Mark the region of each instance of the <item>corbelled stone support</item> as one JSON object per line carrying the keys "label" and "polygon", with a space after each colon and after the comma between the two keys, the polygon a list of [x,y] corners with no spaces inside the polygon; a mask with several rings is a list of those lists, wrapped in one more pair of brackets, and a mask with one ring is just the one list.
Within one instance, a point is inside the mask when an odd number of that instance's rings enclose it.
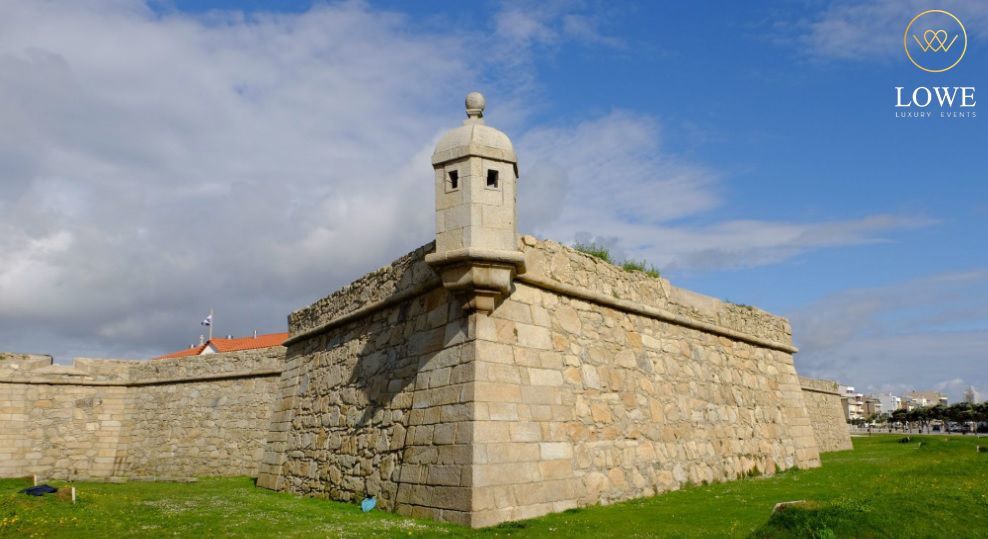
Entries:
{"label": "corbelled stone support", "polygon": [[441,277],[444,287],[462,301],[464,311],[490,314],[504,297],[510,294],[512,283],[516,275],[525,271],[524,256],[522,252],[472,248],[465,248],[441,253],[432,253],[426,256],[425,260]]}

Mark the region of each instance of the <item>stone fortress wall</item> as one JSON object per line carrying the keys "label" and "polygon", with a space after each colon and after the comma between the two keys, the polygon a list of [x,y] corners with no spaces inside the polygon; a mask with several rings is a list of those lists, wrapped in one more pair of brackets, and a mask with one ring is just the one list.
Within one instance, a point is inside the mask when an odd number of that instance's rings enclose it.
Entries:
{"label": "stone fortress wall", "polygon": [[837,381],[813,379],[800,376],[799,380],[803,391],[803,399],[812,425],[815,438],[820,451],[825,452],[848,450],[853,449],[850,437],[849,430],[844,414]]}
{"label": "stone fortress wall", "polygon": [[235,475],[255,475],[269,426],[272,401],[284,359],[284,348],[277,347],[253,351],[150,361],[76,359],[72,366],[54,365],[50,356],[0,353],[0,477],[36,475],[42,478],[119,480],[134,479],[185,480],[202,476]]}
{"label": "stone fortress wall", "polygon": [[792,362],[791,331],[786,321],[760,310],[734,305],[671,286],[668,280],[627,271],[554,242],[522,238],[527,271],[516,278],[516,290],[488,317],[477,317],[477,402],[486,404],[488,417],[478,416],[474,470],[474,524],[485,525],[576,507],[651,495],[693,484],[728,481],[754,473],[771,475],[779,469],[818,467],[820,461]]}
{"label": "stone fortress wall", "polygon": [[423,259],[432,248],[431,243],[290,316],[287,361],[272,421],[272,431],[258,477],[259,486],[346,501],[360,500],[368,493],[376,495],[382,509],[402,508],[405,513],[467,523],[470,506],[470,489],[460,483],[470,475],[473,408],[473,350],[468,320],[459,303],[452,299]]}
{"label": "stone fortress wall", "polygon": [[730,480],[756,473],[819,465],[818,449],[792,359],[791,331],[786,321],[755,308],[730,304],[671,286],[668,281],[626,271],[559,244],[524,236],[519,244],[528,270],[515,278],[514,290],[491,314],[463,312],[462,303],[449,294],[423,260],[435,245],[428,245],[290,316],[287,359],[258,486],[350,501],[373,493],[383,509],[479,526],[677,489],[688,484]]}

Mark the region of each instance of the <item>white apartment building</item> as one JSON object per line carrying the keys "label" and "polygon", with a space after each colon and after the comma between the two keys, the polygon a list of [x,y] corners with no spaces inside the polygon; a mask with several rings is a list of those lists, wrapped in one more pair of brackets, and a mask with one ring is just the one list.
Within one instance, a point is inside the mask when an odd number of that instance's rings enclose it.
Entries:
{"label": "white apartment building", "polygon": [[877,395],[876,398],[880,401],[882,413],[888,415],[902,407],[902,400],[900,397],[896,396],[889,392],[889,393]]}
{"label": "white apartment building", "polygon": [[864,413],[864,395],[856,392],[854,386],[848,386],[840,385],[839,389],[841,396],[841,401],[844,408],[845,418],[847,421],[851,421],[865,418]]}

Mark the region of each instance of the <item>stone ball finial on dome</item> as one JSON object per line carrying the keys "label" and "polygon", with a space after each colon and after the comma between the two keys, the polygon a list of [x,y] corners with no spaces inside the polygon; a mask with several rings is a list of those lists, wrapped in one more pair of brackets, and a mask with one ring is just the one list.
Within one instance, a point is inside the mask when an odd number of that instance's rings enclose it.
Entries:
{"label": "stone ball finial on dome", "polygon": [[466,96],[465,103],[467,116],[462,125],[446,132],[438,141],[432,157],[433,166],[437,167],[447,163],[468,157],[482,158],[511,163],[514,167],[514,173],[517,178],[517,159],[511,142],[505,133],[485,124],[483,113],[486,105],[484,96],[478,92],[472,92]]}
{"label": "stone ball finial on dome", "polygon": [[466,97],[465,101],[467,117],[472,118],[482,118],[486,103],[485,98],[480,92],[470,92]]}

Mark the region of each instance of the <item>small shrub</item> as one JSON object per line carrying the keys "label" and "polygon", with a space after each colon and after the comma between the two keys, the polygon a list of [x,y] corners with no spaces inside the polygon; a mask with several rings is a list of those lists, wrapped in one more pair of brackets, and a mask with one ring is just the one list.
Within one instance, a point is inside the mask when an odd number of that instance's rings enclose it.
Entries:
{"label": "small shrub", "polygon": [[644,272],[646,266],[644,260],[640,261],[629,259],[623,262],[621,266],[625,271],[633,272],[636,271],[640,272]]}
{"label": "small shrub", "polygon": [[641,272],[653,278],[659,278],[661,274],[659,270],[653,266],[648,264],[645,260],[637,261],[632,259],[628,259],[623,262],[621,266],[625,271],[634,272]]}
{"label": "small shrub", "polygon": [[597,258],[606,262],[611,263],[610,253],[607,247],[593,242],[587,243],[578,243],[573,246],[576,250]]}

